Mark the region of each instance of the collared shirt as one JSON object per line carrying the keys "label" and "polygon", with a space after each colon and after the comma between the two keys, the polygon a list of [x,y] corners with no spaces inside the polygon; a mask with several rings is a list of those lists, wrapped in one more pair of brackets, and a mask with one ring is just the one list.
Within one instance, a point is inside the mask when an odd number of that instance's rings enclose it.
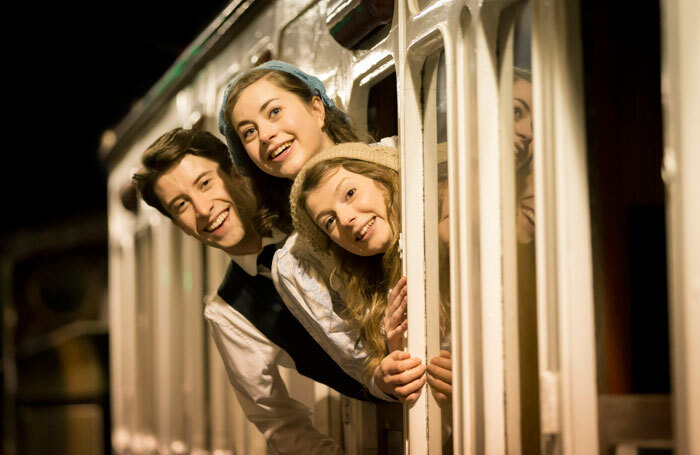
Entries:
{"label": "collared shirt", "polygon": [[382,392],[374,381],[373,376],[364,374],[364,365],[368,354],[359,338],[359,334],[349,326],[348,322],[339,316],[345,304],[339,293],[343,285],[336,279],[331,284],[330,273],[334,266],[331,258],[315,252],[305,239],[294,232],[287,240],[284,245],[275,255],[272,266],[272,278],[280,295],[291,312],[336,363],[350,376],[367,387],[374,396],[387,401],[397,400]]}
{"label": "collared shirt", "polygon": [[[294,369],[294,363],[287,353],[271,341],[239,312],[223,300],[217,293],[206,298],[205,317],[210,328],[210,332],[224,363],[230,381],[234,388],[240,404],[250,421],[254,423],[262,433],[271,447],[279,454],[342,454],[342,450],[336,442],[313,427],[310,418],[311,412],[306,406],[290,397],[279,372],[278,365]],[[266,267],[256,265],[257,254],[230,257],[245,271],[254,275],[271,276]],[[263,247],[272,243],[279,243],[285,235],[277,231],[272,238],[263,238]]]}
{"label": "collared shirt", "polygon": [[[257,258],[260,253],[252,253],[254,254],[240,255],[236,255],[228,254],[229,257],[235,262],[248,274],[252,276],[259,274],[268,278],[271,278],[271,272],[267,267],[257,264]],[[286,234],[276,229],[272,229],[272,237],[264,237],[262,240],[262,249],[271,244],[282,244],[288,236]]]}

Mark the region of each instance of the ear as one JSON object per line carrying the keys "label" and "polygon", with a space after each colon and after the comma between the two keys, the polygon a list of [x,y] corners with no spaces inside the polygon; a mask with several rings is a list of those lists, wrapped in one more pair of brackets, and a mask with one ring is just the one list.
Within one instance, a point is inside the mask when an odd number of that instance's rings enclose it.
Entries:
{"label": "ear", "polygon": [[310,108],[311,113],[317,120],[320,128],[323,128],[325,125],[325,115],[326,113],[325,106],[319,96],[314,96],[311,101]]}

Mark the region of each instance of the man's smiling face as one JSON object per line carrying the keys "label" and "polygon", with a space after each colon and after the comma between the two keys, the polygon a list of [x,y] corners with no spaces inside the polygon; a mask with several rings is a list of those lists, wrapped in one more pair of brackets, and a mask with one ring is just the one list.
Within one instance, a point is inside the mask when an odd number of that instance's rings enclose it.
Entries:
{"label": "man's smiling face", "polygon": [[234,254],[235,247],[240,244],[252,228],[250,220],[243,220],[233,195],[235,191],[245,191],[234,178],[226,174],[215,161],[188,153],[180,161],[157,180],[154,191],[171,216],[174,223],[187,234],[206,244]]}

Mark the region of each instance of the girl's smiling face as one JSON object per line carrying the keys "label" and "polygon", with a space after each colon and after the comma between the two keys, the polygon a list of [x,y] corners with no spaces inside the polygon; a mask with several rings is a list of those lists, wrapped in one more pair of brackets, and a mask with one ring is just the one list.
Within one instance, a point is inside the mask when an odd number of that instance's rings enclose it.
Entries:
{"label": "girl's smiling face", "polygon": [[352,173],[341,166],[334,170],[316,187],[307,193],[306,208],[311,218],[336,244],[353,254],[361,256],[370,256],[386,252],[392,240],[393,233],[387,217],[386,192],[376,181],[359,174]]}
{"label": "girl's smiling face", "polygon": [[529,146],[533,139],[532,84],[527,80],[520,78],[516,78],[513,83],[513,99],[514,121],[514,144],[516,160],[522,161],[527,158],[529,151]]}
{"label": "girl's smiling face", "polygon": [[244,89],[232,110],[232,123],[247,153],[255,164],[264,172],[273,176],[292,179],[312,156],[333,146],[333,140],[322,130],[325,119],[325,108],[320,98],[314,97],[309,105],[296,95],[263,78]]}

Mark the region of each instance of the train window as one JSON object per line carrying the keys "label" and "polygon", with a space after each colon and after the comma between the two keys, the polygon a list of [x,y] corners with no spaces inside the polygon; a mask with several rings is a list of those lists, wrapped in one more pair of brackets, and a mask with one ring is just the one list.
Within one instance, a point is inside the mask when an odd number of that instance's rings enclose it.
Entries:
{"label": "train window", "polygon": [[[369,90],[367,110],[367,131],[376,141],[398,135],[397,81],[396,73],[392,73],[373,85]],[[378,454],[402,454],[403,430],[403,410],[401,405],[397,403],[386,403],[382,402],[375,405],[376,425],[376,441]]]}
{"label": "train window", "polygon": [[504,130],[502,153],[503,185],[504,314],[504,329],[506,416],[508,443],[524,453],[537,453],[540,447],[539,389],[535,236],[534,145],[534,114],[531,54],[531,3],[525,0],[504,11],[500,24],[500,35],[503,60],[501,66],[502,101],[503,113],[501,120]]}
{"label": "train window", "polygon": [[431,435],[441,439],[441,454],[453,454],[451,384],[452,369],[451,350],[451,314],[450,249],[449,245],[450,233],[450,213],[447,148],[447,92],[445,54],[444,50],[431,55],[426,59],[423,70],[422,103],[424,108],[425,178],[427,206],[434,206],[436,210],[426,210],[426,273],[433,274],[432,280],[428,278],[427,297],[427,313],[437,317],[438,323],[428,328],[428,359],[431,381],[429,388],[431,397],[437,404],[439,411],[440,433]]}
{"label": "train window", "polygon": [[376,140],[387,137],[398,135],[398,127],[397,86],[396,73],[393,73],[377,83],[370,89],[368,97],[367,120],[367,130]]}
{"label": "train window", "polygon": [[[513,126],[513,155],[515,175],[515,231],[517,266],[517,313],[519,356],[519,394],[521,446],[523,454],[539,452],[540,442],[538,349],[537,346],[537,309],[535,247],[535,225],[536,219],[535,202],[533,154],[534,149],[533,122],[534,115],[531,52],[532,21],[531,14],[531,1],[524,2],[514,25],[513,52],[512,104]],[[508,156],[504,159],[512,159]]]}
{"label": "train window", "polygon": [[154,309],[155,303],[154,288],[155,276],[153,256],[153,236],[150,227],[136,233],[135,241],[136,276],[135,341],[136,371],[135,398],[136,410],[135,429],[132,442],[132,448],[135,452],[150,453],[156,450],[156,440],[155,436],[156,422],[156,406],[155,399],[157,392],[155,385],[155,358],[154,354],[155,338]]}
{"label": "train window", "polygon": [[587,108],[586,122],[594,301],[595,309],[600,441],[600,453],[609,453],[625,440],[655,439],[657,444],[664,442],[664,451],[659,445],[659,453],[671,453],[672,440],[667,267],[666,199],[661,175],[663,148],[659,3],[652,2],[635,10],[634,25],[619,19],[626,16],[625,9],[612,3],[606,9],[587,4],[582,10],[584,76]]}

